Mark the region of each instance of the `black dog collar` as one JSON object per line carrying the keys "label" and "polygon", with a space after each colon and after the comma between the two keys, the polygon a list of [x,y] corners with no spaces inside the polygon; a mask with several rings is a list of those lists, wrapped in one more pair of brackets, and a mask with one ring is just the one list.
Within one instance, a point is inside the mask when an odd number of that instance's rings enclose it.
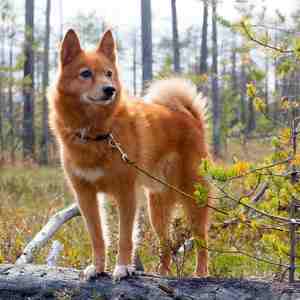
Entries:
{"label": "black dog collar", "polygon": [[96,135],[96,137],[90,137],[86,135],[79,133],[77,133],[74,135],[84,142],[91,142],[91,141],[93,142],[104,141],[109,139],[111,135],[111,133],[101,134]]}

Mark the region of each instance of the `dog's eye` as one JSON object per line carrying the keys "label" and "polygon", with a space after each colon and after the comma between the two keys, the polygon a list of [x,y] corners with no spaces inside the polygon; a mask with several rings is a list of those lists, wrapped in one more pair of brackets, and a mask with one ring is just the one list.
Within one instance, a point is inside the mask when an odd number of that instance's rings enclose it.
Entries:
{"label": "dog's eye", "polygon": [[82,71],[80,74],[81,77],[85,79],[88,79],[92,77],[92,72],[90,70],[86,69],[87,70]]}
{"label": "dog's eye", "polygon": [[109,78],[111,78],[113,73],[112,72],[111,70],[107,70],[105,73],[105,76]]}

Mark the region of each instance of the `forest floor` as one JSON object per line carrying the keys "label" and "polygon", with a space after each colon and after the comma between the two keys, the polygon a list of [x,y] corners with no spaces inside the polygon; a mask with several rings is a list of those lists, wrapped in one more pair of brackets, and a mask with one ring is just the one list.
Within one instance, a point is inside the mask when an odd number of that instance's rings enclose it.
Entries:
{"label": "forest floor", "polygon": [[[10,264],[15,262],[25,246],[54,213],[70,204],[73,198],[65,182],[62,170],[59,166],[43,167],[27,164],[28,165],[18,164],[13,166],[5,165],[1,167],[0,186],[0,264]],[[71,267],[81,269],[90,263],[91,254],[89,241],[81,217],[77,217],[65,224],[53,238],[63,243],[63,250],[57,264],[63,267]],[[140,255],[145,269],[149,272],[156,272],[159,260],[157,242],[146,217],[143,223],[144,241],[141,246]],[[232,156],[240,159],[257,160],[265,155],[270,149],[269,142],[257,142],[248,143],[246,148],[236,142],[228,143],[227,154],[223,161],[228,162],[232,161]],[[249,272],[246,272],[245,261],[239,261],[237,266],[239,271],[233,272],[227,268],[217,271],[217,266],[211,267],[211,275],[216,276],[222,275],[229,276],[257,276],[250,271],[253,266],[249,265]],[[35,263],[44,264],[51,246],[51,242],[36,255]],[[116,235],[115,233],[109,253],[109,270],[112,270],[116,254]],[[195,262],[193,256],[189,255],[185,264],[183,275],[188,275],[192,273]],[[116,215],[115,207],[111,207],[111,219]],[[173,266],[174,276],[177,268]],[[115,225],[114,231],[118,230]]]}

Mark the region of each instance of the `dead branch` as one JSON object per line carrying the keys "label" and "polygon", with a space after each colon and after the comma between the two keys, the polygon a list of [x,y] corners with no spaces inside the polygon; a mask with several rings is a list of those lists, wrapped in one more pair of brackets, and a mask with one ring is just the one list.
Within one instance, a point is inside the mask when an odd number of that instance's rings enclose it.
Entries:
{"label": "dead branch", "polygon": [[36,235],[28,244],[23,251],[20,257],[17,259],[16,264],[22,264],[31,263],[36,252],[40,250],[53,236],[60,228],[62,225],[74,217],[80,216],[80,212],[78,207],[76,203],[75,203],[58,212],[50,218],[46,225],[39,231]]}

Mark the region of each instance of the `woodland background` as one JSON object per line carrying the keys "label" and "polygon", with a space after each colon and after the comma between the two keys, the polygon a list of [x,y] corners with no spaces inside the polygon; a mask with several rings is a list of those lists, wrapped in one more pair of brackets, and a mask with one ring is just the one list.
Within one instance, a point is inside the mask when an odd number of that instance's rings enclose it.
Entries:
{"label": "woodland background", "polygon": [[[125,82],[130,83],[127,87],[132,94],[141,95],[150,80],[176,74],[191,79],[208,99],[210,116],[208,137],[215,160],[215,165],[205,161],[198,169],[214,183],[219,193],[214,205],[227,213],[214,212],[209,246],[194,241],[200,247],[210,247],[210,273],[215,276],[256,277],[284,279],[291,259],[291,248],[295,248],[293,259],[297,263],[300,257],[296,244],[291,247],[290,221],[280,222],[280,218],[298,218],[294,208],[299,198],[298,169],[300,158],[297,153],[297,122],[300,85],[299,59],[300,55],[300,6],[296,0],[290,17],[277,10],[271,17],[263,0],[258,8],[250,1],[235,1],[237,20],[227,20],[218,9],[220,4],[217,0],[190,0],[199,4],[199,20],[184,32],[178,29],[178,20],[185,11],[177,11],[177,2],[184,0],[168,0],[172,17],[168,21],[172,35],[153,31],[153,13],[159,15],[158,1],[140,0],[140,26],[125,35],[119,27],[113,28],[119,45],[120,65],[126,65]],[[72,199],[64,180],[59,164],[57,147],[48,127],[48,106],[46,92],[56,73],[58,58],[58,45],[66,28],[72,27],[79,33],[83,47],[92,47],[97,43],[102,32],[111,25],[96,11],[83,11],[66,21],[56,2],[56,11],[51,10],[54,0],[25,0],[21,11],[16,8],[15,1],[2,0],[0,4],[0,263],[14,262],[26,244],[54,212],[66,206]],[[84,268],[90,258],[90,246],[81,219],[77,218],[63,227],[55,237],[64,246],[58,265]],[[194,262],[189,250],[179,255],[178,250],[190,235],[179,209],[171,231],[170,246],[173,252],[173,273],[179,276],[191,274]],[[158,263],[158,250],[149,224],[146,220],[143,229],[144,242],[139,253],[147,270],[155,271]],[[201,186],[195,186],[195,193],[200,205],[204,205],[206,192]],[[50,245],[37,255],[37,262],[44,262],[49,250]],[[112,266],[116,247],[112,247],[109,253]],[[59,22],[50,23],[54,15],[60,15]],[[112,220],[116,213],[115,208],[110,206]],[[53,26],[60,27],[54,33]],[[264,217],[259,211],[267,212]]]}

